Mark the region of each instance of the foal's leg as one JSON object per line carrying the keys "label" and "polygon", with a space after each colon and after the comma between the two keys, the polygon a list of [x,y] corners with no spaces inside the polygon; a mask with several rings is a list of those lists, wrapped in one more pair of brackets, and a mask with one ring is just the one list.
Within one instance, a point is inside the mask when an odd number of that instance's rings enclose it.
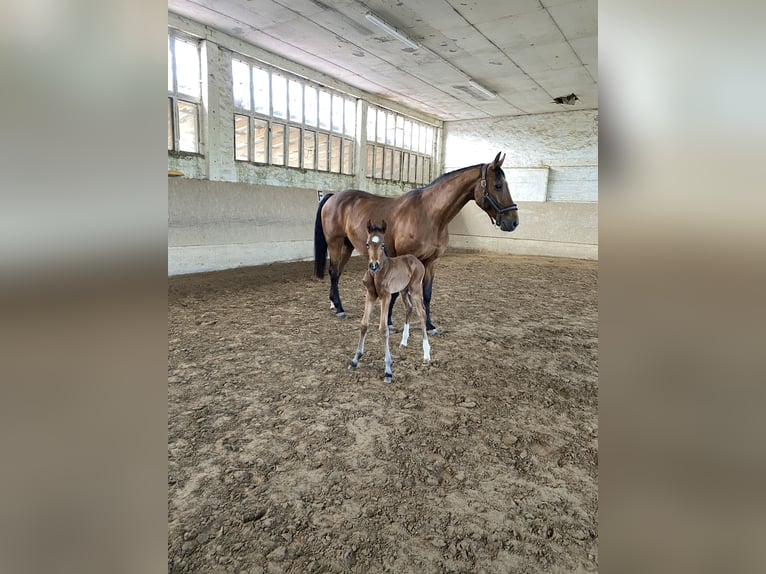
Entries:
{"label": "foal's leg", "polygon": [[412,301],[412,297],[409,290],[405,290],[401,292],[403,302],[406,307],[406,312],[405,323],[403,329],[402,339],[400,345],[400,349],[405,349],[407,346],[409,335],[409,328],[410,318],[413,307]]}
{"label": "foal's leg", "polygon": [[385,295],[381,295],[381,305],[379,330],[385,339],[385,367],[384,382],[388,383],[392,383],[392,359],[389,344],[389,330],[386,321],[388,310],[391,304],[392,297],[389,293]]}
{"label": "foal's leg", "polygon": [[423,360],[424,363],[430,363],[430,345],[428,339],[428,332],[426,326],[427,321],[426,318],[426,309],[422,298],[417,290],[414,290],[413,300],[413,305],[415,308],[420,319],[422,331],[423,331],[423,351],[424,355]]}
{"label": "foal's leg", "polygon": [[373,308],[376,297],[373,292],[368,291],[365,300],[365,306],[360,328],[360,337],[357,349],[354,357],[348,367],[351,370],[355,369],[364,353],[364,346],[369,323],[369,319]]}

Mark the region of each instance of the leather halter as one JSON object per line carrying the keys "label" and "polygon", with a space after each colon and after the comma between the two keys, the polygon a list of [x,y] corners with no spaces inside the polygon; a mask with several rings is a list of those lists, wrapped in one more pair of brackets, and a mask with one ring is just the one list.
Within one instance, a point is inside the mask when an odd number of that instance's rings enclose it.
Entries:
{"label": "leather halter", "polygon": [[[494,225],[500,226],[498,215],[511,211],[518,211],[518,206],[514,203],[508,206],[501,208],[497,203],[493,197],[488,194],[486,179],[487,164],[481,164],[481,177],[482,199],[480,205],[487,213]],[[491,208],[495,210],[496,214],[494,218],[488,213],[485,207],[486,202]]]}

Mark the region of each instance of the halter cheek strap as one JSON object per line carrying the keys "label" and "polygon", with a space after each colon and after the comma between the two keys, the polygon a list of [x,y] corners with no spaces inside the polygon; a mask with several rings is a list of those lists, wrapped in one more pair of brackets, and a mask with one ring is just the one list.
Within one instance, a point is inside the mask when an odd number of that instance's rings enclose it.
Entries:
{"label": "halter cheek strap", "polygon": [[[486,178],[487,164],[481,164],[481,177],[482,199],[480,205],[487,213],[493,224],[499,226],[500,222],[496,219],[500,214],[512,211],[517,211],[519,207],[514,203],[505,207],[500,207],[494,199],[493,197],[488,194]],[[495,219],[486,210],[485,204],[488,204],[496,212]]]}

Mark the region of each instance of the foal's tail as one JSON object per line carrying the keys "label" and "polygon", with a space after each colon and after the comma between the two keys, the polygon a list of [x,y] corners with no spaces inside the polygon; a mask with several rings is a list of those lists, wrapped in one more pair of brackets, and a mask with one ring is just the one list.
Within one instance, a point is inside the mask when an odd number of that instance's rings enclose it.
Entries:
{"label": "foal's tail", "polygon": [[328,192],[321,200],[319,204],[316,217],[314,235],[315,261],[315,268],[314,273],[316,277],[320,279],[324,277],[328,247],[323,228],[321,215],[323,206],[326,202],[333,194]]}

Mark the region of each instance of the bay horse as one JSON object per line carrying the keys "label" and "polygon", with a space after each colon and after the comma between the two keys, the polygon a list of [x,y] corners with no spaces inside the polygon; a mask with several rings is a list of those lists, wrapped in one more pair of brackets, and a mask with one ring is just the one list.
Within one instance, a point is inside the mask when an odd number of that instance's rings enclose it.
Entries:
{"label": "bay horse", "polygon": [[[365,243],[367,234],[366,222],[374,218],[389,220],[385,241],[390,256],[412,254],[422,262],[425,268],[423,295],[429,334],[439,334],[431,321],[430,310],[435,261],[445,252],[448,242],[448,224],[472,198],[501,230],[512,233],[519,225],[517,206],[513,201],[501,166],[506,156],[498,153],[493,162],[466,167],[444,174],[425,187],[414,189],[398,197],[384,197],[357,190],[347,190],[334,194],[326,194],[319,204],[316,217],[314,238],[315,254],[315,277],[323,278],[329,249],[330,302],[338,317],[345,318],[338,288],[338,281],[354,249],[361,253],[366,253]],[[393,304],[389,307],[388,324],[393,330],[391,315]]]}
{"label": "bay horse", "polygon": [[389,344],[389,330],[386,320],[389,308],[392,303],[393,294],[400,293],[406,306],[406,314],[400,348],[406,348],[409,337],[409,320],[414,306],[420,319],[423,338],[424,363],[430,363],[430,345],[428,339],[422,284],[425,274],[425,268],[421,261],[413,255],[407,254],[392,258],[388,256],[385,241],[386,223],[383,219],[381,226],[375,226],[368,220],[366,244],[369,259],[368,268],[363,279],[366,292],[364,313],[361,321],[359,343],[354,357],[349,365],[349,369],[355,369],[364,353],[364,347],[370,316],[376,300],[380,299],[380,320],[379,329],[385,340],[385,365],[384,382],[388,383],[392,382],[392,361]]}

